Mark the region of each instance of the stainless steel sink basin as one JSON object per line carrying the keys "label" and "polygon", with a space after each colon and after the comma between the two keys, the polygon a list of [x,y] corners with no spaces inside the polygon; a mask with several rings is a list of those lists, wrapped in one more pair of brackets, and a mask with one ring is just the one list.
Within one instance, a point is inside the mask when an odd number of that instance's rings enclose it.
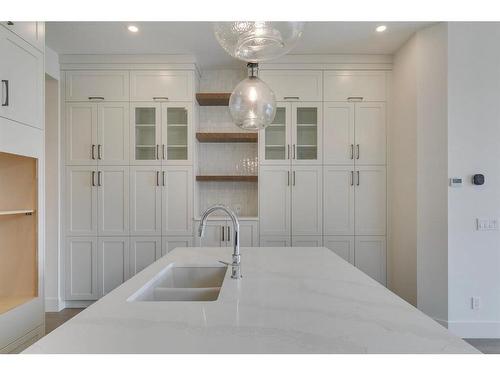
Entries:
{"label": "stainless steel sink basin", "polygon": [[217,300],[227,270],[227,266],[212,265],[200,266],[191,266],[187,265],[171,264],[161,271],[127,300],[128,302],[141,301],[213,301]]}

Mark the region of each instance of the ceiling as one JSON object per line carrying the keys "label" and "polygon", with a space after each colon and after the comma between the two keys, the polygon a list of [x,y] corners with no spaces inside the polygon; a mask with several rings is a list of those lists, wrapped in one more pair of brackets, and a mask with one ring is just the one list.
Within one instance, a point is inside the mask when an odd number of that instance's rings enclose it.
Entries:
{"label": "ceiling", "polygon": [[[200,67],[204,69],[223,67],[241,66],[242,63],[231,58],[218,44],[213,34],[211,22],[135,22],[131,23],[122,22],[46,22],[46,40],[48,46],[60,54],[185,54],[194,55]],[[292,51],[293,54],[392,54],[416,31],[430,24],[423,22],[307,22],[302,37]],[[381,24],[387,25],[387,31],[378,34],[374,28]],[[126,29],[131,24],[139,27],[139,33],[131,33]]]}

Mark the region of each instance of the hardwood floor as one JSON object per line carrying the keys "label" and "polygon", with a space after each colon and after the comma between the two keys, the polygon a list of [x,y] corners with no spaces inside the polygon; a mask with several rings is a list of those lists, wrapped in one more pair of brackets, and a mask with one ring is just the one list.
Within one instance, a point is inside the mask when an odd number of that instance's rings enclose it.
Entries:
{"label": "hardwood floor", "polygon": [[61,310],[60,312],[51,312],[45,313],[45,330],[46,330],[45,334],[49,333],[73,317],[79,313],[84,309],[81,308],[69,308]]}

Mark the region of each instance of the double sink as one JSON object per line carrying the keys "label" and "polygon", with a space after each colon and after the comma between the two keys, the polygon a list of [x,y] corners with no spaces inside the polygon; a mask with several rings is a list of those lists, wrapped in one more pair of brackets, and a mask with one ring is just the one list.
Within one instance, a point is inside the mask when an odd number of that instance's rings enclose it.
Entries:
{"label": "double sink", "polygon": [[227,266],[222,266],[218,264],[199,266],[193,266],[173,263],[169,265],[161,271],[140,289],[127,299],[128,302],[151,301],[213,301],[217,300],[227,271]]}

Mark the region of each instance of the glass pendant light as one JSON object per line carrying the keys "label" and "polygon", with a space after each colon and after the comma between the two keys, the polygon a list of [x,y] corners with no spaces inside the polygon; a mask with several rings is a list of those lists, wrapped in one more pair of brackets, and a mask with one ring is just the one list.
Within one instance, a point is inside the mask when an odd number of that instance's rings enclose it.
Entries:
{"label": "glass pendant light", "polygon": [[238,59],[249,62],[259,62],[277,58],[285,54],[292,49],[301,35],[304,26],[303,22],[276,22],[254,21],[238,21],[236,22],[216,22],[214,26],[215,35],[220,45],[232,56]]}
{"label": "glass pendant light", "polygon": [[274,119],[276,112],[276,102],[274,93],[263,81],[258,78],[258,64],[254,63],[248,63],[248,77],[239,83],[235,88],[230,97],[229,104],[230,113],[235,124],[241,128],[247,130],[259,130],[268,126]]}

